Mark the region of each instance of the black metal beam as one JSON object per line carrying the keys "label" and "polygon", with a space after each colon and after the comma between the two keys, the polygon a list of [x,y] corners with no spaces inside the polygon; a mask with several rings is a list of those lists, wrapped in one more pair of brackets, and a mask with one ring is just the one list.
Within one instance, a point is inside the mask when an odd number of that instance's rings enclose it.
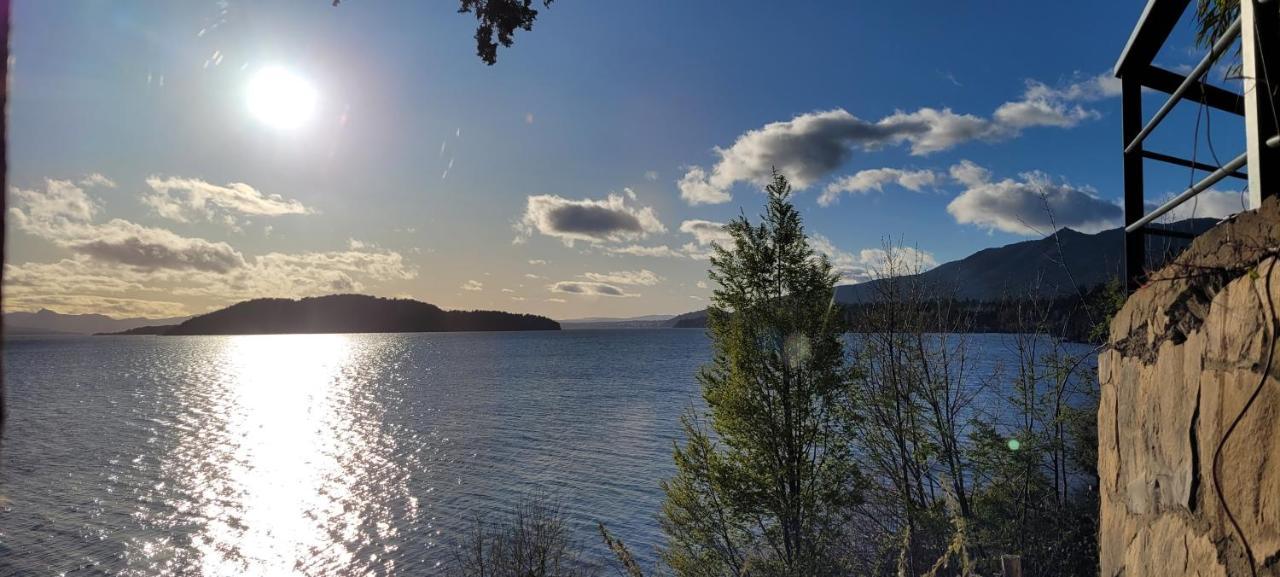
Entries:
{"label": "black metal beam", "polygon": [[[1144,197],[1142,147],[1140,143],[1136,149],[1123,154],[1123,195],[1124,221],[1126,226],[1133,224],[1143,217],[1145,212]],[[1122,151],[1133,141],[1143,128],[1142,107],[1142,86],[1137,76],[1121,77],[1122,89]],[[1131,292],[1137,289],[1141,284],[1145,266],[1145,237],[1141,234],[1131,234],[1125,233],[1124,238],[1125,251],[1124,274],[1127,290]]]}
{"label": "black metal beam", "polygon": [[1176,25],[1189,4],[1191,0],[1149,0],[1122,53],[1115,67],[1115,76],[1123,78],[1135,70],[1142,71],[1150,64]]}
{"label": "black metal beam", "polygon": [[[1163,154],[1151,151],[1143,150],[1140,154],[1145,158],[1194,169],[1200,170],[1211,173],[1220,169],[1220,167],[1186,159]],[[1248,180],[1248,174],[1237,171],[1233,171],[1227,174],[1232,177],[1244,180]]]}
{"label": "black metal beam", "polygon": [[[1207,106],[1244,117],[1245,107],[1242,95],[1205,83],[1197,82],[1190,87],[1183,97],[1185,101],[1198,103],[1202,102]],[[1144,86],[1169,94],[1173,93],[1186,77],[1153,65],[1149,65],[1139,75]]]}

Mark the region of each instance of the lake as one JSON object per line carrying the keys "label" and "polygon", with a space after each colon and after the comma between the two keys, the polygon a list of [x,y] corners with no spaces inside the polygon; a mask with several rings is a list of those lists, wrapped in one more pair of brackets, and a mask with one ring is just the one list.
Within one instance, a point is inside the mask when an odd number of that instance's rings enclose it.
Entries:
{"label": "lake", "polygon": [[[711,353],[703,330],[670,330],[186,337],[62,337],[5,339],[4,358],[10,416],[0,460],[0,575],[240,576],[245,575],[436,575],[454,558],[451,546],[476,515],[506,509],[539,494],[559,501],[579,541],[603,556],[594,524],[602,521],[649,566],[663,540],[656,518],[662,499],[659,482],[673,473],[671,450],[681,412],[701,403],[694,375]],[[1009,358],[1008,336],[972,335],[976,374]]]}

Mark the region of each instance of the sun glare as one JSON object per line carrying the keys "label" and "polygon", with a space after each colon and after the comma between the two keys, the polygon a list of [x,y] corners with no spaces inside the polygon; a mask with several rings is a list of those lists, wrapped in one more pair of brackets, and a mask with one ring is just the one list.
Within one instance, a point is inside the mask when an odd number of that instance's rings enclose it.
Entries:
{"label": "sun glare", "polygon": [[252,115],[264,123],[278,129],[295,129],[305,124],[314,114],[318,98],[316,90],[306,79],[279,66],[268,66],[257,71],[249,82],[246,95],[248,107]]}

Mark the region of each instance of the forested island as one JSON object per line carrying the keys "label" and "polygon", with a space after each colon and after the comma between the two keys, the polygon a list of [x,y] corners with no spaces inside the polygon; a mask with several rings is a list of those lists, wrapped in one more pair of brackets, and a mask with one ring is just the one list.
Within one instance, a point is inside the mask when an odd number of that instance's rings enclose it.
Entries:
{"label": "forested island", "polygon": [[172,325],[147,326],[110,334],[196,335],[347,333],[392,333],[417,332],[560,330],[560,324],[546,317],[497,311],[450,311],[417,300],[386,298],[353,294],[345,294],[297,299],[265,298],[246,301]]}

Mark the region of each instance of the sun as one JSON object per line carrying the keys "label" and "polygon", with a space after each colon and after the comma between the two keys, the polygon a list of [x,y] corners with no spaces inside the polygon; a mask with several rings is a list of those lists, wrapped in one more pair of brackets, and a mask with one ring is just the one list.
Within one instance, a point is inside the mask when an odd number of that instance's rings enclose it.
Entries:
{"label": "sun", "polygon": [[297,128],[307,123],[314,114],[318,99],[318,94],[312,84],[302,77],[278,66],[268,66],[260,69],[253,75],[247,87],[246,100],[250,113],[261,122],[278,129],[288,130]]}

